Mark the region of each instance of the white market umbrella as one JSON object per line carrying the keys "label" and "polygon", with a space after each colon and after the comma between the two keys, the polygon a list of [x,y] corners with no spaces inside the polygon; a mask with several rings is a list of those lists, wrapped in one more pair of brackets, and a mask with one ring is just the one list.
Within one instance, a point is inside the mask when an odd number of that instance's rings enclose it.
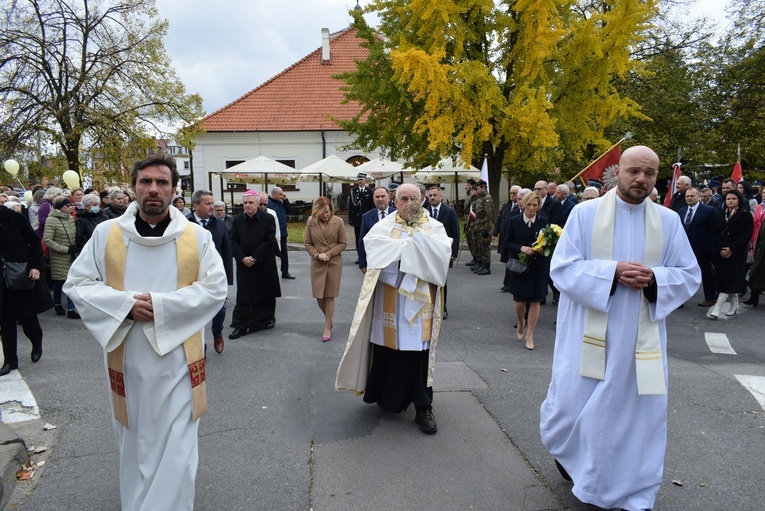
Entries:
{"label": "white market umbrella", "polygon": [[262,184],[286,184],[295,182],[298,174],[296,170],[273,159],[263,156],[259,156],[228,168],[220,174],[230,182],[240,182]]}
{"label": "white market umbrella", "polygon": [[356,181],[359,172],[358,168],[351,165],[335,155],[331,155],[327,157],[299,170],[299,179],[302,181],[318,181],[321,183],[322,179],[338,181],[347,181],[351,182]]}
{"label": "white market umbrella", "polygon": [[370,176],[376,181],[380,179],[384,179],[390,177],[395,174],[404,171],[404,165],[400,163],[380,158],[376,158],[356,167],[358,172],[362,172]]}

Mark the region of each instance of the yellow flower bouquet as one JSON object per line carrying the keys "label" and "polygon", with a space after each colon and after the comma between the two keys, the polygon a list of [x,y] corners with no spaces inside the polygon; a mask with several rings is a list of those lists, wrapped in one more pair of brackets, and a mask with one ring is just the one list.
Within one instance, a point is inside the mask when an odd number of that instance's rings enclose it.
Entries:
{"label": "yellow flower bouquet", "polygon": [[[562,228],[556,224],[548,224],[540,231],[535,242],[534,243],[531,248],[538,253],[542,253],[546,258],[553,252],[562,232]],[[519,260],[524,263],[528,263],[532,256],[525,253],[519,253]]]}

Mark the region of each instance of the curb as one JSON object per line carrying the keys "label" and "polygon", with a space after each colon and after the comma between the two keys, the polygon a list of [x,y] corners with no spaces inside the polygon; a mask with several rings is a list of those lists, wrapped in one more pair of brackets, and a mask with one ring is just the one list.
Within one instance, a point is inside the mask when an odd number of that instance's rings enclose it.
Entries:
{"label": "curb", "polygon": [[28,459],[26,446],[24,441],[9,427],[5,423],[0,423],[0,509],[4,508],[14,489],[16,484],[16,474]]}

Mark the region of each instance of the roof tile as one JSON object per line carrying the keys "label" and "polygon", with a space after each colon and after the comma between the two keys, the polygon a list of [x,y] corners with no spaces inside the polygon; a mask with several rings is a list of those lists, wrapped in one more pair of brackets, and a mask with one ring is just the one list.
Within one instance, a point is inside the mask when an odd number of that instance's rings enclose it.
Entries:
{"label": "roof tile", "polygon": [[203,125],[208,132],[247,131],[292,131],[315,130],[339,130],[339,126],[329,118],[329,114],[341,120],[348,120],[358,113],[360,106],[354,102],[343,104],[344,95],[340,88],[345,84],[332,76],[357,69],[355,63],[368,57],[368,50],[361,46],[362,40],[356,37],[357,30],[351,27],[330,36],[331,60],[327,63],[321,63],[321,47],[272,78],[233,102],[204,118]]}

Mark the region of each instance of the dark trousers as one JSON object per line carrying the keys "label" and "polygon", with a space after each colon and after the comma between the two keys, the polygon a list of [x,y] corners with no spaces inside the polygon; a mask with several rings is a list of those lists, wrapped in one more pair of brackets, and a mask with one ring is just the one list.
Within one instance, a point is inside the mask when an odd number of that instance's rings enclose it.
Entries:
{"label": "dark trousers", "polygon": [[225,302],[219,311],[213,318],[211,328],[213,337],[217,337],[222,335],[227,308],[226,310]]}
{"label": "dark trousers", "polygon": [[[62,305],[62,292],[63,285],[65,281],[61,280],[53,280],[53,296],[55,305]],[[74,310],[75,308],[73,303],[67,296],[67,310]]]}
{"label": "dark trousers", "polygon": [[6,309],[2,315],[2,341],[5,364],[18,367],[17,346],[17,321],[20,323],[25,334],[29,338],[32,343],[33,348],[42,348],[42,343],[43,333],[36,315],[20,318],[14,317],[12,313]]}
{"label": "dark trousers", "polygon": [[281,263],[281,271],[282,275],[289,273],[289,265],[287,245],[287,235],[283,234],[281,238],[280,243],[281,257],[280,255]]}
{"label": "dark trousers", "polygon": [[697,261],[701,271],[702,283],[704,297],[707,301],[716,299],[716,281],[714,271],[714,267],[712,262],[712,258],[701,257],[697,257]]}
{"label": "dark trousers", "polygon": [[355,241],[357,253],[359,250],[359,243],[361,242],[360,237],[360,220],[361,219],[357,220],[354,226]]}

